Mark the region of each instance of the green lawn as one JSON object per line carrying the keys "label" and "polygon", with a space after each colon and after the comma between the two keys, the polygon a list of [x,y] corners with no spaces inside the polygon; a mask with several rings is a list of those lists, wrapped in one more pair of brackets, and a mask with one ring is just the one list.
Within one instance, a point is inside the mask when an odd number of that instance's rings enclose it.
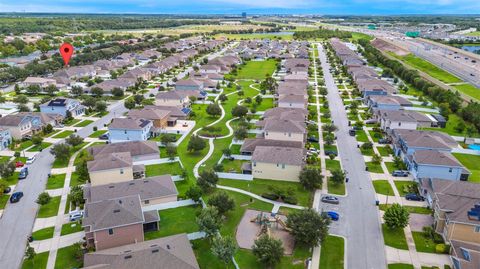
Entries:
{"label": "green lawn", "polygon": [[40,230],[38,230],[32,233],[32,236],[34,240],[43,240],[48,239],[53,237],[54,229],[53,225],[52,227],[48,227]]}
{"label": "green lawn", "polygon": [[146,177],[151,177],[155,176],[168,174],[173,175],[181,175],[182,173],[182,167],[181,167],[179,162],[174,162],[170,163],[165,163],[159,164],[147,165],[145,166],[146,170]]}
{"label": "green lawn", "polygon": [[3,178],[6,182],[7,180],[8,185],[13,185],[17,184],[17,183],[19,179],[18,178],[19,172],[14,172],[12,176],[4,178]]}
{"label": "green lawn", "polygon": [[48,250],[47,252],[37,253],[35,256],[33,260],[26,260],[28,259],[23,260],[22,269],[43,269],[47,267],[47,263],[49,254]]}
{"label": "green lawn", "polygon": [[10,195],[6,194],[1,194],[0,197],[0,209],[4,209],[10,197]]}
{"label": "green lawn", "polygon": [[98,131],[94,131],[91,135],[88,136],[91,138],[97,138],[102,135],[106,133],[108,131],[106,130],[96,130]]}
{"label": "green lawn", "polygon": [[82,120],[78,119],[72,119],[72,120],[64,122],[64,125],[67,126],[71,126],[80,122]]}
{"label": "green lawn", "polygon": [[53,138],[59,138],[57,139],[69,137],[70,135],[74,133],[74,131],[69,130],[65,130],[61,132],[52,137]]}
{"label": "green lawn", "polygon": [[415,182],[411,181],[407,181],[395,180],[394,182],[396,187],[398,191],[401,196],[405,196],[406,192],[407,194],[406,188],[407,186],[412,184],[416,184]]}
{"label": "green lawn", "polygon": [[383,173],[383,170],[380,164],[375,164],[371,162],[367,162],[365,163],[368,168],[368,172],[375,173]]}
{"label": "green lawn", "polygon": [[222,164],[224,168],[224,172],[233,173],[240,173],[242,172],[241,167],[244,162],[248,162],[244,160],[232,160],[224,159],[221,164]]}
{"label": "green lawn", "polygon": [[394,195],[393,189],[388,181],[389,180],[375,180],[372,182],[376,193],[384,195]]}
{"label": "green lawn", "polygon": [[69,269],[78,268],[82,267],[83,261],[79,260],[77,260],[75,256],[75,252],[76,250],[74,245],[73,245],[71,246],[70,246],[58,249],[55,264],[55,269]]}
{"label": "green lawn", "polygon": [[480,89],[470,84],[466,83],[466,84],[455,85],[452,87],[463,93],[477,100],[478,102],[480,99]]}
{"label": "green lawn", "polygon": [[328,158],[325,160],[326,164],[326,169],[331,171],[336,170],[341,170],[341,168],[340,161],[336,160],[332,160]]}
{"label": "green lawn", "polygon": [[436,243],[430,238],[426,238],[422,232],[412,231],[412,235],[415,243],[415,247],[418,252],[435,253],[435,249]]}
{"label": "green lawn", "polygon": [[390,147],[388,146],[381,147],[377,146],[377,150],[378,150],[381,156],[385,157],[390,155],[391,149],[386,147]]}
{"label": "green lawn", "polygon": [[55,174],[57,175],[52,175],[48,178],[47,183],[46,189],[54,189],[63,188],[65,180],[66,174]]}
{"label": "green lawn", "polygon": [[86,181],[81,179],[77,173],[75,172],[74,171],[71,175],[70,183],[70,187],[76,186],[78,185],[82,185],[86,183]]}
{"label": "green lawn", "polygon": [[[445,128],[421,128],[421,130],[430,130],[442,132],[446,133],[453,136],[460,136],[462,137],[466,134],[462,133],[460,133],[454,129],[461,120],[456,114],[449,114],[448,120]],[[472,137],[479,138],[480,134],[476,133],[472,135],[474,136]]]}
{"label": "green lawn", "polygon": [[231,149],[232,154],[236,155],[240,155],[240,153],[241,145],[236,144],[232,144],[234,145],[231,145],[230,149]]}
{"label": "green lawn", "polygon": [[11,157],[9,156],[0,156],[0,163],[3,163],[9,161]]}
{"label": "green lawn", "polygon": [[369,156],[373,156],[374,153],[373,148],[365,149],[364,149],[360,147],[360,152],[361,150],[362,155]]}
{"label": "green lawn", "polygon": [[61,197],[62,196],[54,196],[48,204],[40,206],[37,216],[39,218],[43,218],[52,217],[57,215],[60,203]]}
{"label": "green lawn", "polygon": [[21,142],[18,146],[13,149],[16,151],[22,151],[33,145],[33,142],[30,140],[26,140],[28,141]]}
{"label": "green lawn", "polygon": [[302,187],[300,183],[296,182],[281,181],[264,179],[255,179],[252,181],[239,180],[225,179],[220,179],[218,184],[237,188],[241,189],[260,195],[264,193],[270,192],[270,187],[277,187],[283,189],[292,189],[295,197],[298,199],[298,204],[304,206],[309,206],[313,198],[312,193],[306,190]]}
{"label": "green lawn", "polygon": [[368,138],[364,130],[357,130],[356,133],[356,137],[357,141],[362,142],[369,142]]}
{"label": "green lawn", "polygon": [[[428,208],[424,207],[410,206],[402,206],[410,213],[423,214],[430,215],[432,214],[432,210]],[[379,207],[380,210],[384,211],[390,206],[385,204],[384,204],[380,204]]]}
{"label": "green lawn", "polygon": [[265,111],[269,109],[274,107],[273,100],[273,98],[264,98],[260,104],[259,106],[255,101],[256,100],[252,100],[252,103],[248,104],[244,104],[250,108],[255,107],[256,109],[256,111]]}
{"label": "green lawn", "polygon": [[37,145],[27,150],[27,152],[39,152],[39,151],[44,149],[48,147],[53,144],[47,142],[43,142],[39,145]]}
{"label": "green lawn", "polygon": [[477,183],[480,183],[480,156],[467,154],[453,153],[453,154],[457,159],[460,162],[472,173],[469,177],[469,181]]}
{"label": "green lawn", "polygon": [[384,238],[385,244],[386,245],[395,248],[399,249],[408,250],[408,246],[407,243],[403,229],[399,228],[400,229],[390,229],[384,224],[382,224],[382,230]]}
{"label": "green lawn", "polygon": [[270,60],[260,61],[249,61],[243,66],[241,66],[241,70],[239,70],[237,76],[234,76],[238,79],[243,79],[264,80],[267,75],[271,75],[274,71],[276,67],[276,61],[272,59],[268,59]]}
{"label": "green lawn", "polygon": [[84,127],[89,125],[94,122],[91,120],[84,120],[74,125],[74,127]]}
{"label": "green lawn", "polygon": [[44,133],[44,137],[51,137],[56,134],[60,132],[62,130],[55,129],[57,130],[53,130],[51,133],[45,134]]}
{"label": "green lawn", "polygon": [[145,240],[150,240],[171,235],[182,233],[189,233],[199,231],[198,225],[196,223],[196,217],[200,210],[201,210],[199,206],[187,206],[163,210],[159,211],[160,218],[159,227],[159,231],[147,232],[145,234]]}
{"label": "green lawn", "polygon": [[395,263],[393,264],[388,264],[388,269],[414,269],[414,266],[410,264],[399,263]]}
{"label": "green lawn", "polygon": [[344,269],[344,239],[341,237],[330,235],[323,240],[321,248],[320,264],[320,268],[337,269]]}
{"label": "green lawn", "polygon": [[409,54],[405,56],[398,56],[400,59],[416,69],[420,70],[437,79],[445,83],[457,83],[462,81],[459,78],[453,75],[431,63],[416,56],[412,54]]}
{"label": "green lawn", "polygon": [[78,221],[74,222],[72,222],[66,223],[62,225],[61,234],[61,236],[70,234],[78,232],[83,231],[83,229],[81,223]]}
{"label": "green lawn", "polygon": [[334,184],[332,180],[328,180],[327,183],[328,193],[332,194],[341,195],[345,195],[346,190],[345,189],[345,183],[343,184]]}

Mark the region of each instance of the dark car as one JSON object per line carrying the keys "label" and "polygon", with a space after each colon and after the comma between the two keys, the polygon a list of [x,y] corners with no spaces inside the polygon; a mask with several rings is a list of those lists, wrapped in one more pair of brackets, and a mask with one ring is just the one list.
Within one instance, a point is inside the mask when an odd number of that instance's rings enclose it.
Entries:
{"label": "dark car", "polygon": [[352,129],[356,131],[358,130],[362,130],[362,127],[358,126],[353,126]]}
{"label": "dark car", "polygon": [[355,136],[356,134],[356,130],[354,129],[350,129],[349,132],[350,137],[351,136]]}
{"label": "dark car", "polygon": [[325,196],[321,198],[321,201],[325,203],[335,204],[339,204],[339,199],[337,197],[331,196]]}
{"label": "dark car", "polygon": [[103,135],[99,136],[99,139],[102,140],[108,140],[109,139],[109,135],[107,134],[101,134]]}
{"label": "dark car", "polygon": [[18,179],[23,179],[27,178],[28,174],[28,169],[29,168],[25,167],[23,168],[22,168],[18,176]]}
{"label": "dark car", "polygon": [[314,136],[310,136],[310,138],[309,136],[307,140],[310,142],[319,142],[318,138],[317,138]]}
{"label": "dark car", "polygon": [[386,138],[382,138],[378,140],[378,143],[381,144],[389,144],[392,142],[388,139]]}
{"label": "dark car", "polygon": [[417,194],[413,193],[407,193],[405,196],[406,200],[417,201],[424,201],[425,199],[425,198]]}
{"label": "dark car", "polygon": [[15,192],[15,194],[14,192],[10,198],[10,202],[13,203],[19,202],[20,200],[23,196],[23,192]]}
{"label": "dark car", "polygon": [[3,193],[6,194],[10,193],[11,192],[11,188],[7,186],[7,187],[4,188]]}
{"label": "dark car", "polygon": [[324,152],[326,156],[328,156],[332,155],[337,156],[338,154],[336,151],[332,150],[325,150]]}
{"label": "dark car", "polygon": [[396,170],[392,172],[392,176],[397,177],[408,177],[408,173],[409,175],[408,171],[400,170]]}

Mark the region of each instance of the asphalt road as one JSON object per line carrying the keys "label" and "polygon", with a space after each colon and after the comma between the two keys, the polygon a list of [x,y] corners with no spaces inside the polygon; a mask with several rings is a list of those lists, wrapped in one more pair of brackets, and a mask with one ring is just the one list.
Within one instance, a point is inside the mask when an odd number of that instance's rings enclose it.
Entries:
{"label": "asphalt road", "polygon": [[[0,269],[20,268],[24,254],[27,238],[31,234],[37,213],[38,207],[35,201],[39,194],[45,190],[46,182],[54,160],[54,156],[49,153],[50,147],[36,155],[36,161],[31,165],[29,165],[29,174],[26,180],[20,180],[14,191],[24,191],[24,196],[18,203],[12,204],[8,203],[0,220]],[[122,100],[108,107],[108,114],[91,124],[78,130],[76,134],[84,138],[88,137],[93,131],[94,126],[101,128],[106,124],[110,123],[113,118],[123,116],[123,114],[129,110],[124,107]],[[207,55],[209,60],[222,54],[228,47],[220,51]],[[178,74],[176,78],[181,79],[192,70],[191,66],[184,71]],[[155,94],[159,91],[155,88],[148,91],[144,96],[148,98],[151,93]],[[173,83],[173,79],[164,83],[164,87],[168,83]],[[56,143],[60,143],[64,140],[62,140]]]}
{"label": "asphalt road", "polygon": [[329,71],[330,67],[325,53],[321,45],[318,45],[319,57],[323,71],[326,86],[328,90],[327,98],[329,102],[331,117],[338,129],[336,133],[337,139],[337,145],[343,168],[348,174],[349,181],[346,185],[347,192],[347,196],[340,198],[340,205],[332,205],[321,203],[320,205],[324,211],[333,210],[340,213],[340,221],[332,223],[330,232],[346,237],[347,250],[346,257],[346,268],[359,269],[377,269],[386,268],[386,257],[384,244],[377,207],[375,205],[375,194],[369,174],[365,170],[365,165],[363,157],[357,147],[357,142],[354,137],[348,135],[349,127],[345,109],[332,76]]}

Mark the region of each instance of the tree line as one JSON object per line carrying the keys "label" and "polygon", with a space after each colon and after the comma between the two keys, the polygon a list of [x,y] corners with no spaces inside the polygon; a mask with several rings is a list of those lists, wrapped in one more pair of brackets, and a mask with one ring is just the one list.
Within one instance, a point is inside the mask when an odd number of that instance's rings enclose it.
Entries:
{"label": "tree line", "polygon": [[333,30],[325,29],[320,27],[318,30],[310,31],[296,31],[293,35],[295,39],[304,39],[302,40],[311,39],[326,39],[335,37],[340,38],[351,38],[352,36],[351,32],[342,31],[337,29]]}

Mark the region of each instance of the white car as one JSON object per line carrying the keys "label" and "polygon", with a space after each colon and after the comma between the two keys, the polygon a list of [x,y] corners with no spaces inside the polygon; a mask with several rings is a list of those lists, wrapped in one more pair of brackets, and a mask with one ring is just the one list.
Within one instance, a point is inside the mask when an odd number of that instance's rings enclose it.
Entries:
{"label": "white car", "polygon": [[82,218],[83,218],[84,212],[80,210],[81,211],[74,211],[70,212],[69,216],[69,220],[72,222],[79,220]]}
{"label": "white car", "polygon": [[27,159],[26,164],[31,164],[35,161],[36,157],[35,156],[31,156],[33,157],[30,157]]}

